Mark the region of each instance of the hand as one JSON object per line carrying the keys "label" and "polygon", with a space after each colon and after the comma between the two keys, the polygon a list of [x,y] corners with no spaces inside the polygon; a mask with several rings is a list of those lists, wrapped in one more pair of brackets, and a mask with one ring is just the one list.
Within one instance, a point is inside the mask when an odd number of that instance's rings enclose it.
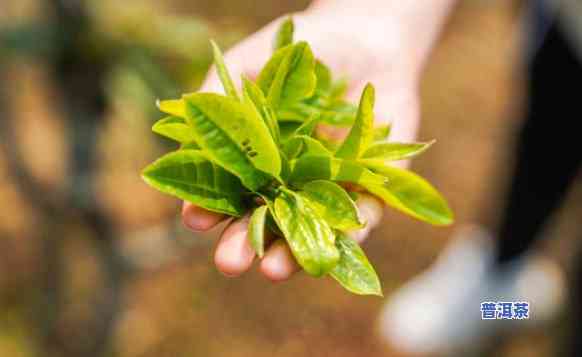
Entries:
{"label": "hand", "polygon": [[[392,121],[393,126],[391,138],[395,140],[408,141],[414,139],[419,113],[417,86],[421,63],[406,55],[412,51],[403,51],[404,39],[397,30],[391,31],[385,17],[360,10],[347,11],[327,1],[294,16],[296,40],[306,40],[311,46],[315,55],[331,68],[332,73],[343,74],[350,80],[347,99],[356,104],[367,81],[376,86],[376,123]],[[230,221],[217,244],[214,258],[217,269],[227,276],[237,276],[249,269],[253,262],[255,254],[246,237],[249,216]],[[234,80],[239,79],[242,73],[254,79],[271,54],[271,44],[281,19],[278,19],[242,42],[225,54],[225,61]],[[271,243],[260,263],[260,270],[266,277],[275,282],[286,280],[300,268],[293,257],[290,250],[282,238],[271,237]],[[207,231],[225,219],[224,215],[210,212],[186,202],[183,207],[182,216],[184,224],[193,231]],[[361,242],[371,230],[379,223],[384,205],[371,195],[361,194],[357,204],[364,219],[368,222],[365,228],[354,233],[354,238]],[[209,92],[224,92],[213,68],[201,90]],[[319,127],[321,134],[336,137],[343,136],[343,132],[331,127]]]}

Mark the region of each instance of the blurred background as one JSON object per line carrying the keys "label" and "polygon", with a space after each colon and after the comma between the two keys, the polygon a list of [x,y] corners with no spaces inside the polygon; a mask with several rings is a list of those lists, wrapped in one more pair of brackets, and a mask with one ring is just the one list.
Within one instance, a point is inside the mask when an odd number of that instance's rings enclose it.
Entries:
{"label": "blurred background", "polygon": [[[150,132],[150,127],[159,116],[154,101],[197,89],[212,59],[207,39],[214,38],[225,49],[279,15],[305,8],[310,1],[144,0],[123,1],[107,0],[0,0],[0,357],[51,356],[117,356],[121,357],[204,356],[391,356],[397,355],[377,337],[375,324],[383,299],[351,295],[329,279],[316,279],[300,274],[287,283],[274,285],[253,271],[238,279],[227,279],[216,271],[211,259],[217,231],[198,236],[185,231],[177,218],[180,203],[144,185],[138,172],[173,145]],[[422,84],[422,138],[437,138],[440,142],[413,164],[413,169],[432,181],[449,200],[459,223],[495,220],[512,159],[510,151],[524,103],[524,69],[517,34],[521,13],[520,1],[463,1],[456,9],[429,64]],[[365,247],[382,280],[386,297],[433,262],[455,228],[434,228],[391,211]],[[565,305],[561,316],[548,326],[505,336],[484,349],[495,356],[560,356],[568,333],[569,305]],[[557,237],[544,242],[544,252],[570,272],[582,208],[582,188],[577,186],[547,233]]]}

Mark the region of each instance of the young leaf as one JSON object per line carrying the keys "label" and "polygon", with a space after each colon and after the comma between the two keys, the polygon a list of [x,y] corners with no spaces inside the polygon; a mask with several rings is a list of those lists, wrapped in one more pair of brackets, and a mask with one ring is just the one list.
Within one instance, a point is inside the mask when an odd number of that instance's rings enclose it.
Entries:
{"label": "young leaf", "polygon": [[332,277],[340,283],[344,288],[353,293],[361,295],[374,295],[383,296],[380,282],[374,269],[368,260],[363,251],[355,241],[339,232],[336,237],[336,245],[340,252],[340,259],[338,263],[330,273]]}
{"label": "young leaf", "polygon": [[435,141],[434,140],[429,142],[410,143],[386,142],[373,144],[366,150],[362,156],[362,159],[366,160],[372,160],[382,162],[402,160],[414,157],[426,151]]}
{"label": "young leaf", "polygon": [[193,203],[201,207],[211,211],[223,213],[234,216],[242,216],[246,210],[242,203],[242,195],[243,189],[240,182],[236,177],[209,161],[196,150],[181,150],[167,154],[145,168],[142,173],[143,180],[151,186],[163,192]]}
{"label": "young leaf", "polygon": [[328,67],[320,61],[316,59],[315,68],[315,73],[317,80],[316,89],[316,93],[327,96],[330,94],[332,87],[332,76],[330,71]]}
{"label": "young leaf", "polygon": [[339,252],[335,245],[335,236],[333,231],[324,219],[319,216],[316,210],[309,202],[299,195],[287,190],[278,195],[274,203],[275,218],[289,245],[293,254],[300,266],[309,274],[315,276],[320,276],[324,275],[334,268],[339,259]]}
{"label": "young leaf", "polygon": [[291,17],[290,17],[283,21],[278,30],[276,34],[275,40],[273,46],[274,51],[278,50],[293,43],[294,25],[293,21]]}
{"label": "young leaf", "polygon": [[286,142],[283,150],[289,159],[294,159],[302,155],[318,155],[323,156],[332,157],[333,155],[325,146],[315,139],[304,135],[300,135],[293,137]]}
{"label": "young leaf", "polygon": [[280,131],[275,114],[269,103],[267,101],[263,93],[257,85],[244,76],[242,76],[244,98],[252,103],[259,112],[276,143],[280,142]]}
{"label": "young leaf", "polygon": [[278,150],[264,122],[247,106],[230,98],[210,93],[196,93],[184,97],[187,104],[186,108],[187,122],[194,130],[197,143],[213,161],[240,178],[244,185],[254,192],[266,183],[269,179],[265,172],[278,179],[281,168],[281,162]]}
{"label": "young leaf", "polygon": [[299,194],[311,201],[318,211],[318,212],[328,223],[331,227],[343,231],[357,229],[365,226],[360,220],[358,214],[358,210],[354,202],[345,190],[338,185],[330,181],[322,180],[316,180],[303,185],[302,190]]}
{"label": "young leaf", "polygon": [[374,114],[373,110],[375,97],[374,88],[371,84],[368,84],[363,91],[360,101],[356,118],[353,127],[336,153],[337,158],[355,159],[359,157],[373,141],[373,128]]}
{"label": "young leaf", "polygon": [[160,101],[159,99],[156,103],[158,109],[164,113],[174,116],[184,118],[186,117],[185,108],[185,103],[181,98],[176,100],[166,100]]}
{"label": "young leaf", "polygon": [[319,107],[314,104],[303,101],[287,107],[278,110],[277,112],[279,121],[289,122],[289,121],[302,123],[317,115],[321,118],[319,121],[338,126],[348,126],[353,124],[357,113],[357,107],[351,104],[341,101],[337,101],[331,102],[327,107]]}
{"label": "young leaf", "polygon": [[280,131],[280,142],[284,142],[290,139],[301,125],[301,123],[297,122],[289,122],[279,121],[278,123]]}
{"label": "young leaf", "polygon": [[277,117],[280,123],[293,122],[299,123],[299,124],[303,123],[315,115],[319,115],[321,113],[321,109],[310,105],[303,102],[301,102],[286,108],[280,108],[277,111]]}
{"label": "young leaf", "polygon": [[214,61],[218,75],[225,91],[226,95],[236,100],[239,100],[239,97],[237,93],[236,88],[225,64],[223,56],[221,51],[217,44],[211,39],[211,45],[213,49]]}
{"label": "young leaf", "polygon": [[247,234],[250,241],[251,245],[259,257],[262,258],[264,254],[264,235],[266,216],[268,205],[264,205],[257,208],[253,213],[250,219],[249,224],[248,232]]}
{"label": "young leaf", "polygon": [[288,106],[309,97],[313,94],[316,85],[315,66],[315,60],[310,48],[306,42],[299,42],[299,43],[285,47],[277,51],[265,66],[259,75],[257,83],[263,92],[267,94],[267,98],[269,102],[276,110],[280,107]]}
{"label": "young leaf", "polygon": [[322,121],[332,125],[343,126],[350,126],[354,124],[358,109],[357,107],[349,103],[342,101],[337,101],[330,104],[329,108],[327,108],[321,112],[321,117]]}
{"label": "young leaf", "polygon": [[282,151],[280,151],[281,161],[281,171],[280,176],[283,181],[284,182],[288,182],[289,177],[291,172],[289,159],[287,158],[286,154]]}
{"label": "young leaf", "polygon": [[305,135],[306,136],[311,136],[317,124],[320,120],[320,118],[318,114],[314,114],[307,120],[296,129],[294,133],[295,136]]}
{"label": "young leaf", "polygon": [[200,150],[200,147],[194,142],[187,142],[189,143],[185,143],[181,144],[179,149],[182,150],[186,150],[191,149]]}
{"label": "young leaf", "polygon": [[346,78],[340,78],[339,80],[333,81],[330,90],[330,98],[333,99],[340,99],[344,97],[347,91],[348,87],[348,79]]}
{"label": "young leaf", "polygon": [[315,180],[328,180],[342,182],[349,182],[362,185],[376,185],[381,187],[386,184],[387,180],[384,176],[378,175],[356,162],[334,158],[322,155],[305,155],[291,162],[291,174],[289,181],[294,184],[301,186],[304,183]]}
{"label": "young leaf", "polygon": [[378,126],[374,128],[374,141],[382,141],[386,140],[389,137],[392,127],[391,123],[379,126]]}
{"label": "young leaf", "polygon": [[384,200],[387,204],[412,216],[419,219],[435,225],[448,225],[452,223],[454,219],[453,214],[445,200],[435,188],[424,179],[417,175],[407,170],[384,165],[373,164],[368,166],[374,171],[388,178],[388,183],[382,186],[365,184],[362,184],[368,191]]}
{"label": "young leaf", "polygon": [[158,121],[152,126],[152,131],[158,134],[176,141],[182,144],[186,144],[194,142],[195,138],[193,133],[191,129],[183,118],[174,116],[169,116]]}

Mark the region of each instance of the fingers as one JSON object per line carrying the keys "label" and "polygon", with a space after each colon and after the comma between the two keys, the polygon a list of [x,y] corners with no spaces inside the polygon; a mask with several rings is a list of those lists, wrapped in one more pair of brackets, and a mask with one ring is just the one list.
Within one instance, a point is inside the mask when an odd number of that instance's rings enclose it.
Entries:
{"label": "fingers", "polygon": [[299,271],[300,267],[297,263],[284,239],[277,239],[267,251],[260,264],[260,270],[264,276],[273,282],[281,282],[290,278],[294,273]]}
{"label": "fingers", "polygon": [[188,202],[184,202],[182,209],[182,220],[184,225],[191,230],[195,232],[199,232],[208,230],[212,228],[222,221],[225,217],[224,215],[206,210],[192,204]]}
{"label": "fingers", "polygon": [[[235,221],[226,228],[222,235],[216,248],[214,259],[217,269],[223,274],[230,277],[235,277],[242,274],[251,268],[255,255],[255,253],[247,237],[248,227],[248,217]],[[260,270],[263,275],[273,282],[280,282],[289,279],[296,272],[300,269],[284,239],[278,239],[269,247],[260,263]]]}
{"label": "fingers", "polygon": [[255,253],[247,237],[249,216],[235,221],[228,226],[223,233],[217,245],[215,252],[214,259],[217,269],[226,276],[233,277],[238,276],[248,270],[251,266],[255,256]]}
{"label": "fingers", "polygon": [[[236,277],[250,269],[255,257],[255,253],[247,237],[249,216],[247,216],[230,224],[223,233],[217,245],[214,258],[217,269],[223,274],[230,277]],[[301,269],[292,254],[285,240],[280,238],[273,242],[267,250],[264,257],[260,262],[260,271],[267,278],[273,282],[281,282],[287,280],[295,273]],[[380,223],[383,211],[383,205],[379,200],[368,194],[360,194],[357,203],[362,220],[367,222],[366,227],[351,234],[352,238],[359,242],[363,241],[372,229]]]}
{"label": "fingers", "polygon": [[360,194],[356,203],[358,207],[359,214],[362,221],[366,222],[366,226],[362,229],[350,233],[350,236],[359,243],[363,242],[367,237],[371,231],[373,229],[380,224],[383,213],[383,204],[378,199],[371,195],[364,193]]}
{"label": "fingers", "polygon": [[[273,282],[281,282],[289,279],[295,273],[301,269],[293,256],[287,243],[282,239],[278,239],[270,246],[260,264],[260,270],[264,276]],[[356,241],[361,242],[367,237],[370,231],[380,223],[383,213],[383,205],[378,199],[371,195],[363,193],[359,195],[357,202],[362,221],[368,222],[363,230],[354,231],[351,235]]]}

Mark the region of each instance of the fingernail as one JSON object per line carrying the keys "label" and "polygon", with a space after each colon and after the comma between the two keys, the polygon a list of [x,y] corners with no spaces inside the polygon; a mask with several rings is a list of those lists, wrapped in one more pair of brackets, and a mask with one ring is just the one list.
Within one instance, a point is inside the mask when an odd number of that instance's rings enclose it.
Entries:
{"label": "fingernail", "polygon": [[376,199],[368,195],[360,195],[358,202],[358,207],[360,214],[361,218],[366,221],[366,227],[370,228],[370,229],[375,227],[380,223],[382,218],[383,208],[382,204]]}
{"label": "fingernail", "polygon": [[254,251],[247,242],[247,230],[242,230],[238,232],[220,242],[216,250],[214,259],[217,266],[222,274],[228,277],[233,277],[238,276],[247,270],[250,266],[255,255]]}
{"label": "fingernail", "polygon": [[371,226],[367,226],[363,228],[358,230],[349,232],[348,235],[358,243],[362,243],[366,238],[370,232],[371,230]]}
{"label": "fingernail", "polygon": [[183,216],[183,222],[186,227],[192,231],[197,232],[201,232],[204,230],[201,226],[200,228],[198,220],[196,217]]}

